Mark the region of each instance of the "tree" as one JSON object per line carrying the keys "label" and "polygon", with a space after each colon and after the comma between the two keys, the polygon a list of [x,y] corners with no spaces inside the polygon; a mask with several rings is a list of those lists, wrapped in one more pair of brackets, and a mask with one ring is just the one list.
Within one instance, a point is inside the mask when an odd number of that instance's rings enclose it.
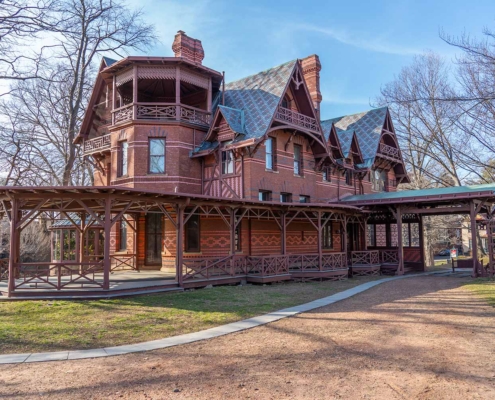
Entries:
{"label": "tree", "polygon": [[25,184],[30,183],[67,185],[88,183],[91,173],[83,162],[77,146],[73,142],[78,131],[90,95],[95,74],[95,64],[103,54],[114,54],[120,57],[130,50],[144,50],[156,41],[154,27],[142,21],[142,11],[130,11],[121,1],[105,0],[61,0],[56,3],[51,11],[53,17],[60,21],[56,28],[53,39],[55,43],[50,50],[50,61],[43,64],[43,68],[39,72],[40,78],[33,80],[16,82],[12,85],[10,98],[0,103],[0,114],[8,123],[0,135],[3,144],[0,151],[9,172],[8,183]]}

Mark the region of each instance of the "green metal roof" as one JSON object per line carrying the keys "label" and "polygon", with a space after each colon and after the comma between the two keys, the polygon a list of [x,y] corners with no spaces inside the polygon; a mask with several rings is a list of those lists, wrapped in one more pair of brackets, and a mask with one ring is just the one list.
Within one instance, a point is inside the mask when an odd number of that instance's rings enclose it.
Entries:
{"label": "green metal roof", "polygon": [[427,189],[409,190],[393,192],[384,192],[361,195],[354,195],[346,197],[340,201],[344,202],[350,202],[362,205],[378,203],[412,202],[418,200],[437,200],[457,198],[490,197],[495,197],[495,183],[465,186],[446,187]]}

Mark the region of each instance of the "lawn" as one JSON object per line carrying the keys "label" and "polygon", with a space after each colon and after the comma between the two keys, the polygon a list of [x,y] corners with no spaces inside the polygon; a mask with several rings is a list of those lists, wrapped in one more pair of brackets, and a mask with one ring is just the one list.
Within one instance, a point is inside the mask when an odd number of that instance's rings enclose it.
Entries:
{"label": "lawn", "polygon": [[158,294],[117,299],[77,301],[26,301],[0,302],[0,354],[65,350],[84,349],[129,344],[187,333],[209,328],[307,302],[333,294],[380,277],[357,277],[352,279],[338,282],[287,283],[261,286],[256,285],[234,286],[225,286],[168,294]]}
{"label": "lawn", "polygon": [[491,305],[495,307],[495,279],[479,278],[466,284],[465,287],[480,297],[484,299]]}

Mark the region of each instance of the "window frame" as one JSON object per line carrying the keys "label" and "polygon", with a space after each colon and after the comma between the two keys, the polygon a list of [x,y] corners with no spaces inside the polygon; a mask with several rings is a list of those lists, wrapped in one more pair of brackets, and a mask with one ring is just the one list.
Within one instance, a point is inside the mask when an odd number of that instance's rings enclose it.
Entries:
{"label": "window frame", "polygon": [[[299,176],[303,176],[303,160],[302,152],[303,154],[303,149],[302,145],[296,144],[294,144],[293,151],[293,161],[294,175]],[[298,157],[296,157],[296,150],[297,148]],[[296,171],[297,168],[297,173]]]}
{"label": "window frame", "polygon": [[285,192],[281,192],[280,195],[280,202],[283,203],[292,203],[292,193]]}
{"label": "window frame", "polygon": [[[276,138],[269,136],[265,141],[265,169],[272,171],[276,171]],[[267,145],[268,141],[270,144],[270,151],[268,151],[268,147]],[[271,162],[271,167],[267,165]]]}
{"label": "window frame", "polygon": [[[299,203],[310,203],[310,196],[308,195],[299,195]],[[305,201],[302,201],[303,200]]]}
{"label": "window frame", "polygon": [[[167,174],[166,173],[166,138],[162,137],[149,137],[148,140],[148,174],[159,175]],[[163,157],[163,172],[156,172],[151,170],[152,162],[152,157]],[[157,155],[151,154],[151,143],[154,141],[162,141],[163,143],[163,155]]]}
{"label": "window frame", "polygon": [[118,144],[118,164],[117,177],[127,177],[128,175],[128,153],[129,145],[127,140],[123,140],[125,141],[120,141]]}
{"label": "window frame", "polygon": [[[260,201],[272,201],[272,191],[266,190],[259,190],[259,194],[258,199]],[[267,199],[264,199],[264,198],[266,194]]]}
{"label": "window frame", "polygon": [[122,217],[119,223],[119,251],[127,251],[127,222]]}
{"label": "window frame", "polygon": [[333,249],[333,226],[332,221],[328,221],[327,224],[324,225],[322,229],[321,242],[322,240],[322,249],[328,250]]}
{"label": "window frame", "polygon": [[[227,141],[222,143],[220,151],[221,151],[220,157],[221,163],[220,169],[221,173],[221,175],[231,175],[235,174],[235,157],[234,153],[232,149],[224,150],[225,146],[226,146],[231,143],[231,141]],[[229,166],[231,167],[231,171],[229,171]],[[230,161],[228,158],[229,154],[230,156]]]}

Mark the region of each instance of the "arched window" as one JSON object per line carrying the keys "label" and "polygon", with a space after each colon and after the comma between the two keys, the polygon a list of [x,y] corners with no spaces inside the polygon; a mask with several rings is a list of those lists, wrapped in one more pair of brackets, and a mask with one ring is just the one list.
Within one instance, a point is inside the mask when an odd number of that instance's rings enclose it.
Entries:
{"label": "arched window", "polygon": [[282,107],[289,109],[290,109],[290,99],[286,96],[285,96],[282,101]]}

